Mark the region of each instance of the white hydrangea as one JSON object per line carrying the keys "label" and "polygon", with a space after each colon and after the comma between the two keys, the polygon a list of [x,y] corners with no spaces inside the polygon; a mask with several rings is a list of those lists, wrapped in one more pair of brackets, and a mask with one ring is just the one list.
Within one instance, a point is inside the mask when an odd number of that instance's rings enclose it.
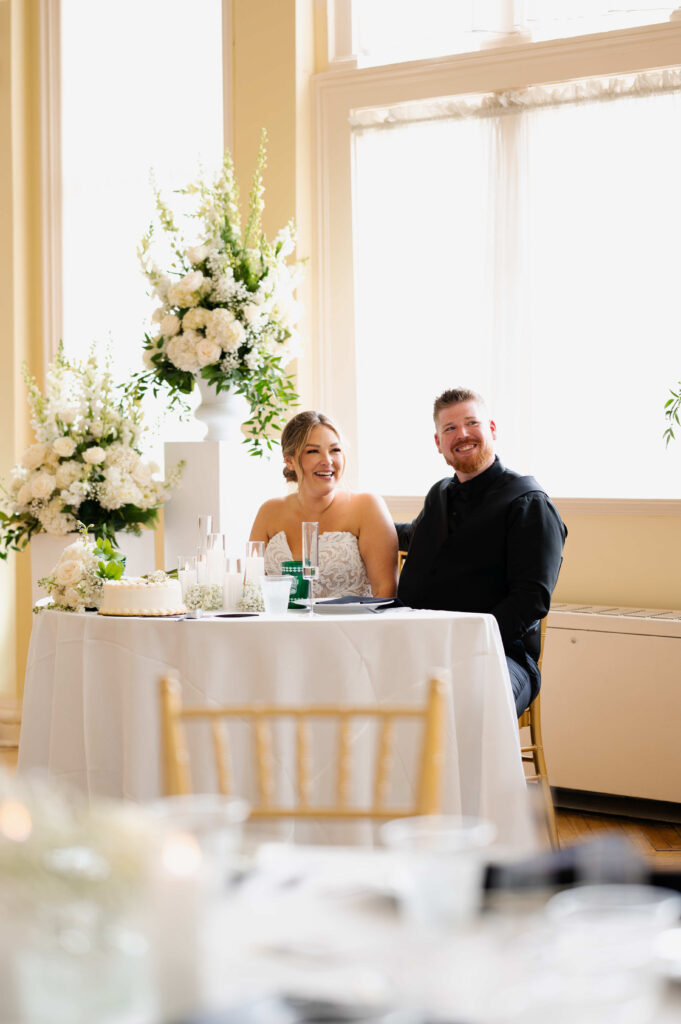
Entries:
{"label": "white hydrangea", "polygon": [[72,483],[81,478],[84,470],[87,471],[83,464],[75,461],[63,462],[57,469],[56,474],[56,484],[58,488],[64,489],[68,489]]}
{"label": "white hydrangea", "polygon": [[228,352],[237,350],[245,339],[246,332],[242,324],[236,319],[231,311],[221,308],[211,310],[206,330],[206,337],[220,347],[223,351]]}
{"label": "white hydrangea", "polygon": [[200,368],[196,353],[196,339],[202,337],[193,331],[187,331],[173,338],[169,343],[167,349],[167,354],[172,363],[179,369],[193,373],[197,372]]}

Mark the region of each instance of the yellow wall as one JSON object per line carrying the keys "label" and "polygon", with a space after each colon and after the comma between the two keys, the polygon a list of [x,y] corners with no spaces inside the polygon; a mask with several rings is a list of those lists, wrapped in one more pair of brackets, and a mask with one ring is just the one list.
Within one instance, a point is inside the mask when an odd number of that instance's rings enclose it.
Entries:
{"label": "yellow wall", "polygon": [[[569,533],[564,553],[564,561],[554,600],[570,603],[681,609],[681,516],[603,515],[563,514]],[[681,447],[679,447],[679,462],[681,471]]]}
{"label": "yellow wall", "polygon": [[[39,179],[40,160],[38,0],[1,0],[0,5],[0,207],[2,218],[0,233],[0,346],[3,356],[3,372],[0,376],[0,478],[7,480],[10,469],[29,440],[30,434],[21,365],[26,362],[33,373],[41,373],[41,299],[40,202]],[[21,693],[31,620],[31,603],[28,555],[24,554],[0,564],[0,693],[10,694]]]}

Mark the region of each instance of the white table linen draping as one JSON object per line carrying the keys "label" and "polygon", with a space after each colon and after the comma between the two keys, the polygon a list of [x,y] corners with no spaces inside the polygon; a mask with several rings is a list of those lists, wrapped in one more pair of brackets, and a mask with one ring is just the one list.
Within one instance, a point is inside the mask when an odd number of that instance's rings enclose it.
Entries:
{"label": "white table linen draping", "polygon": [[518,730],[503,649],[494,617],[476,614],[397,610],[377,614],[311,616],[293,613],[282,617],[181,619],[107,617],[44,610],[35,616],[27,665],[18,771],[40,769],[88,793],[144,801],[161,794],[161,757],[158,686],[160,675],[174,669],[180,676],[185,702],[210,704],[259,700],[282,702],[422,703],[430,670],[442,667],[449,672],[447,739],[443,811],[483,816],[495,822],[501,844],[526,849],[535,842],[525,781],[520,760]]}

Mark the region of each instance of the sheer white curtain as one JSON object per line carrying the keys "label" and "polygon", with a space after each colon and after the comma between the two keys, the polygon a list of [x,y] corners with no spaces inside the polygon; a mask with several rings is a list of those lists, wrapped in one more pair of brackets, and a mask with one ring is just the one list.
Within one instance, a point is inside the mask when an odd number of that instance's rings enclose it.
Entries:
{"label": "sheer white curtain", "polygon": [[499,453],[512,468],[534,473],[554,496],[679,498],[677,465],[661,440],[667,387],[678,378],[678,312],[675,288],[681,272],[681,198],[676,179],[681,156],[681,104],[674,74],[640,76],[454,102],[467,116],[444,111],[440,120],[377,118],[383,129],[356,127],[355,164],[357,301],[357,358],[361,485],[387,493],[422,494],[445,467],[432,450],[432,398],[445,387],[467,383],[486,394],[499,427]]}

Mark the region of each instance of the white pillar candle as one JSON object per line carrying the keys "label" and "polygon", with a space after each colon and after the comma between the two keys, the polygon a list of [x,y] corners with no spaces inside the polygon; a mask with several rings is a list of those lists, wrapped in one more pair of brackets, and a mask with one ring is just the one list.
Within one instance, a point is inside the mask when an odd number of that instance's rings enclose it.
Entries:
{"label": "white pillar candle", "polygon": [[180,832],[167,835],[162,845],[160,860],[153,878],[152,927],[158,1019],[169,1022],[177,1022],[194,1016],[201,1008],[200,964],[199,960],[200,934],[203,913],[204,877],[201,850],[194,836]]}
{"label": "white pillar candle", "polygon": [[257,582],[265,573],[265,562],[264,557],[247,557],[245,564],[245,582]]}
{"label": "white pillar candle", "polygon": [[243,575],[239,572],[228,572],[224,574],[223,585],[223,604],[225,609],[231,611],[236,610],[243,593]]}

